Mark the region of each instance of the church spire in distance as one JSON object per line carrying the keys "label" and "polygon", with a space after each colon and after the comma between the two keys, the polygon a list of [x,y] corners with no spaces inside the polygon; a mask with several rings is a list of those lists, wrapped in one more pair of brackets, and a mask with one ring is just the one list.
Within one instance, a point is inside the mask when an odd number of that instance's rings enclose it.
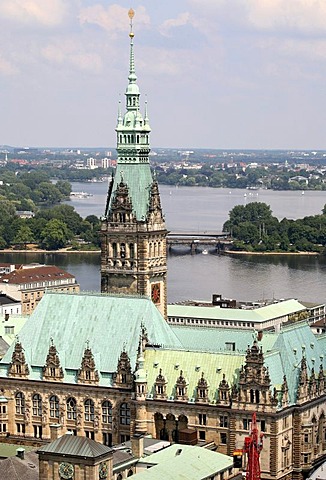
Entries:
{"label": "church spire in distance", "polygon": [[167,311],[166,290],[166,238],[167,232],[161,205],[157,180],[153,179],[149,161],[150,148],[149,141],[150,129],[146,99],[144,113],[144,117],[140,111],[140,96],[135,67],[133,19],[135,13],[131,8],[128,13],[130,21],[130,53],[128,83],[125,93],[126,101],[126,109],[124,114],[121,110],[121,102],[119,102],[118,115],[116,130],[117,138],[117,164],[114,178],[110,185],[106,204],[105,215],[102,221],[101,232],[101,291],[116,293],[134,293],[149,296],[166,318]]}

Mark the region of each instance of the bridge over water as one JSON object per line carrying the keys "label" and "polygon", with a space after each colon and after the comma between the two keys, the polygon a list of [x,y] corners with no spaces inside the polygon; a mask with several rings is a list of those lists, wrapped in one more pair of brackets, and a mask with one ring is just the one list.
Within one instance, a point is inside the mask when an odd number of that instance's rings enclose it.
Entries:
{"label": "bridge over water", "polygon": [[215,251],[220,252],[229,249],[233,243],[230,236],[229,232],[220,232],[205,231],[201,232],[169,232],[167,239],[167,244],[169,251],[175,246],[184,246],[189,247],[191,254],[194,254],[200,251],[201,248],[207,249],[205,247],[213,248]]}

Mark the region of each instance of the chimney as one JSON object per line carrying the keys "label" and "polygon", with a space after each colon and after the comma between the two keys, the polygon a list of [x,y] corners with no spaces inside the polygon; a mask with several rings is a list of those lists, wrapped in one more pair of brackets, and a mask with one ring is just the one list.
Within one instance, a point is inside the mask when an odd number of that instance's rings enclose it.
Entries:
{"label": "chimney", "polygon": [[144,437],[140,434],[134,434],[134,435],[131,439],[131,441],[132,453],[135,458],[140,458],[143,456],[144,452]]}
{"label": "chimney", "polygon": [[51,441],[53,441],[59,438],[61,434],[61,424],[50,424],[50,437]]}
{"label": "chimney", "polygon": [[21,458],[19,459],[24,460],[25,450],[24,448],[20,447],[21,448],[17,448],[16,451],[16,457]]}

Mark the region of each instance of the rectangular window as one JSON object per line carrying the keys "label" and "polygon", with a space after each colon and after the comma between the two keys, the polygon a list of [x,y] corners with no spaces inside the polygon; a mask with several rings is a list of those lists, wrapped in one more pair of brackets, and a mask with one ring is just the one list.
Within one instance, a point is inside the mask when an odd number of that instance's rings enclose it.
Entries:
{"label": "rectangular window", "polygon": [[20,433],[25,434],[25,424],[17,423],[16,425],[16,429],[17,433]]}
{"label": "rectangular window", "polygon": [[235,342],[226,342],[225,344],[227,352],[228,351],[235,351],[236,346]]}
{"label": "rectangular window", "polygon": [[112,434],[108,432],[104,432],[102,438],[102,443],[107,446],[111,447],[112,445]]}
{"label": "rectangular window", "polygon": [[93,440],[95,439],[94,432],[92,431],[85,431],[85,435],[86,437],[91,439]]}
{"label": "rectangular window", "polygon": [[5,334],[14,334],[14,326],[5,326]]}
{"label": "rectangular window", "polygon": [[207,419],[206,414],[199,414],[199,424],[202,425],[206,425]]}
{"label": "rectangular window", "polygon": [[42,426],[40,425],[33,425],[34,435],[35,438],[42,438]]}
{"label": "rectangular window", "polygon": [[220,434],[220,443],[223,444],[227,444],[227,434],[223,432],[221,433]]}
{"label": "rectangular window", "polygon": [[261,429],[260,427],[261,432],[266,432],[266,425],[265,420],[261,420],[260,423]]}
{"label": "rectangular window", "polygon": [[130,435],[121,434],[120,437],[120,442],[122,443],[126,442],[130,440]]}
{"label": "rectangular window", "polygon": [[206,432],[204,431],[199,431],[199,439],[201,440],[205,440],[206,438]]}
{"label": "rectangular window", "polygon": [[309,435],[310,434],[306,433],[304,435],[304,443],[309,443]]}
{"label": "rectangular window", "polygon": [[221,416],[220,417],[220,426],[226,428],[228,427],[228,416],[223,416],[225,415]]}

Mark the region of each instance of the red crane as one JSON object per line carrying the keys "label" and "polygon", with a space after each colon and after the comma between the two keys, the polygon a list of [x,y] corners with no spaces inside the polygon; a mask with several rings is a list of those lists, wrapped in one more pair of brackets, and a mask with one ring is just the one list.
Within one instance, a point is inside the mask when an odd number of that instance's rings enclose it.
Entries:
{"label": "red crane", "polygon": [[261,480],[260,461],[260,453],[263,447],[263,434],[258,432],[256,417],[255,411],[252,416],[252,419],[250,436],[246,437],[245,436],[244,451],[247,455],[246,480]]}

